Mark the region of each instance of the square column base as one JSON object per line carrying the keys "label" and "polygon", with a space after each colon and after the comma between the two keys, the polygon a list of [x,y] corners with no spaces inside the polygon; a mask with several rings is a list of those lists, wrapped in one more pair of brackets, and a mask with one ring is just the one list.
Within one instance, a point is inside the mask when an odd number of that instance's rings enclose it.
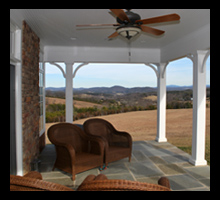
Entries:
{"label": "square column base", "polygon": [[191,157],[189,160],[189,162],[195,166],[202,166],[207,165],[207,161],[205,160],[195,160]]}
{"label": "square column base", "polygon": [[155,140],[158,142],[167,142],[167,139],[165,138],[159,138],[157,136]]}

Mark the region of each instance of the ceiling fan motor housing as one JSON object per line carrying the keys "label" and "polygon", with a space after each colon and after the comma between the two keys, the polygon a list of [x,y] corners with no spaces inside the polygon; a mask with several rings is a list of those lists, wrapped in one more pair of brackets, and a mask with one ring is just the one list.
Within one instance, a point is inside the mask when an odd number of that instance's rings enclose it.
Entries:
{"label": "ceiling fan motor housing", "polygon": [[130,11],[126,11],[128,12],[125,12],[131,22],[131,23],[125,20],[125,21],[120,20],[117,16],[117,22],[121,24],[135,24],[136,19],[137,20],[140,20],[141,19],[140,15],[137,14]]}

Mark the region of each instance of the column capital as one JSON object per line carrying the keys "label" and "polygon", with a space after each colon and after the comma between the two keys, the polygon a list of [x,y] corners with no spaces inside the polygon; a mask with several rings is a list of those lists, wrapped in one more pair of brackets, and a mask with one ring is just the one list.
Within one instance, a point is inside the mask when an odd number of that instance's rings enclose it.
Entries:
{"label": "column capital", "polygon": [[206,66],[206,61],[208,57],[210,54],[210,49],[208,50],[198,50],[195,52],[187,55],[187,59],[188,58],[193,62],[193,66],[195,63],[195,66],[197,61],[198,63],[198,59],[201,60],[202,64],[199,66],[201,67],[200,72],[203,73],[204,73],[204,69]]}
{"label": "column capital", "polygon": [[159,78],[164,78],[165,76],[166,69],[168,64],[170,63],[168,62],[165,62],[161,63],[155,63],[156,67],[157,65]]}
{"label": "column capital", "polygon": [[66,66],[70,66],[74,65],[74,61],[73,63],[69,62],[64,62]]}

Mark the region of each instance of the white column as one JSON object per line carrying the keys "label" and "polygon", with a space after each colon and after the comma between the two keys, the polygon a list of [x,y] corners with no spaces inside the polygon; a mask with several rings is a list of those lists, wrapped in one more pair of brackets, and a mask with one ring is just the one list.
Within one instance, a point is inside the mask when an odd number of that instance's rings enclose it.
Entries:
{"label": "white column", "polygon": [[66,122],[72,123],[73,121],[73,63],[65,63],[66,67],[66,88],[65,92],[66,104]]}
{"label": "white column", "polygon": [[15,113],[16,137],[16,159],[17,171],[17,175],[23,175],[23,148],[22,143],[23,145],[22,124],[22,65],[21,63],[17,63],[15,69],[15,81],[16,85],[15,92],[16,97],[15,106]]}
{"label": "white column", "polygon": [[157,64],[158,69],[157,86],[157,134],[156,141],[159,142],[165,142],[167,141],[166,134],[166,67],[168,63],[161,63]]}
{"label": "white column", "polygon": [[204,69],[208,51],[197,51],[191,58],[193,62],[193,125],[192,146],[192,155],[189,161],[191,163],[196,166],[205,165],[208,163],[205,159],[205,140],[206,118],[206,69]]}

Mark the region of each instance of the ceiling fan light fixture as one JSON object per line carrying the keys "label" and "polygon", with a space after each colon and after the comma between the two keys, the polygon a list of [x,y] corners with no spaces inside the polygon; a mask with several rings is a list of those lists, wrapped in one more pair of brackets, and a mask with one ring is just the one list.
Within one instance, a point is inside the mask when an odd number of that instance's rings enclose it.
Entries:
{"label": "ceiling fan light fixture", "polygon": [[121,35],[123,37],[127,38],[129,40],[133,37],[137,35],[141,32],[141,28],[137,26],[122,26],[121,28],[121,26],[116,29],[116,30],[120,36]]}
{"label": "ceiling fan light fixture", "polygon": [[80,27],[107,26],[116,26],[118,27],[115,32],[108,36],[108,40],[116,37],[119,35],[129,40],[137,35],[142,31],[143,32],[149,33],[157,36],[162,35],[165,31],[161,30],[148,26],[143,26],[145,25],[159,23],[169,22],[176,21],[180,20],[180,16],[176,13],[159,16],[145,19],[141,19],[140,15],[136,13],[134,13],[130,11],[132,9],[125,9],[128,11],[126,12],[122,9],[111,9],[110,8],[111,12],[110,14],[117,18],[116,19],[118,23],[114,24],[93,24],[81,25],[77,25],[75,26]]}

